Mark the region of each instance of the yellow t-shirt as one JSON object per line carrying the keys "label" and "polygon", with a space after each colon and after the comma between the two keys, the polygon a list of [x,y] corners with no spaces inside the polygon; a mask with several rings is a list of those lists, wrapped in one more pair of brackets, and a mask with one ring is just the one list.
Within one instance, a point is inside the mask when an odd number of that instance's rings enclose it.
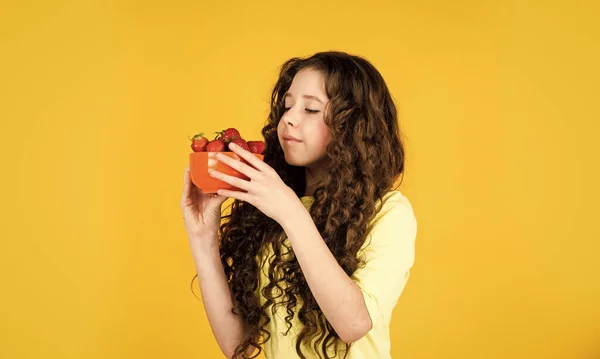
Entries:
{"label": "yellow t-shirt", "polygon": [[[409,277],[410,269],[414,263],[417,222],[410,202],[399,190],[387,192],[383,199],[384,205],[373,221],[377,221],[365,243],[357,253],[357,257],[364,255],[365,266],[356,270],[351,277],[361,289],[370,316],[374,327],[363,337],[352,344],[347,359],[378,359],[391,358],[390,349],[391,345],[389,328],[392,312]],[[297,311],[302,303],[299,299],[294,318],[291,321],[292,327],[287,335],[283,335],[287,330],[285,318],[287,314],[285,306],[278,306],[276,314],[271,316],[271,307],[268,311],[272,319],[266,328],[271,334],[271,338],[264,345],[264,352],[267,359],[286,359],[299,358],[295,349],[295,339],[302,325],[297,316]],[[267,259],[274,253],[270,245],[264,254],[258,257],[262,273],[259,284],[259,290],[266,286],[269,280],[267,275],[269,266]],[[319,358],[312,348],[303,344],[302,349],[307,358]],[[312,195],[299,198],[308,210],[314,201]],[[292,248],[284,232],[282,236],[285,246]],[[265,298],[257,291],[261,305],[265,303]],[[341,351],[337,356],[342,359],[344,346],[340,346]]]}

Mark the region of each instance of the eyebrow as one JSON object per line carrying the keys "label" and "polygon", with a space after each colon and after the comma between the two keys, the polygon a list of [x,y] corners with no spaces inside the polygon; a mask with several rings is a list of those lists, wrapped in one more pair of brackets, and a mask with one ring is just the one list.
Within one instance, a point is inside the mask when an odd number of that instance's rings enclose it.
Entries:
{"label": "eyebrow", "polygon": [[[323,101],[318,98],[317,96],[309,95],[304,95],[301,97],[308,99],[312,99],[317,101],[323,104]],[[285,94],[285,98],[292,97],[293,99],[293,95],[289,92]]]}

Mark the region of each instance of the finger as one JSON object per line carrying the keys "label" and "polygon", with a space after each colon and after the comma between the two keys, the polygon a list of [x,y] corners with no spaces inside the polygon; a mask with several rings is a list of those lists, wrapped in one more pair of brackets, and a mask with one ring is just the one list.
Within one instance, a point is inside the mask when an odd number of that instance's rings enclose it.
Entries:
{"label": "finger", "polygon": [[218,153],[215,158],[220,161],[239,172],[245,175],[251,179],[257,179],[260,174],[257,170],[242,162],[225,155]]}
{"label": "finger", "polygon": [[253,166],[257,169],[262,172],[266,171],[272,167],[269,166],[258,158],[252,153],[248,151],[233,143],[229,143],[229,148],[235,153],[244,159]]}
{"label": "finger", "polygon": [[222,173],[216,170],[212,170],[208,172],[210,176],[220,180],[229,184],[233,186],[244,190],[249,191],[250,186],[250,182],[239,178]]}
{"label": "finger", "polygon": [[239,200],[250,203],[251,202],[248,202],[249,196],[249,194],[247,193],[237,191],[225,190],[222,189],[217,191],[219,194],[226,197],[227,198],[233,198]]}
{"label": "finger", "polygon": [[185,170],[184,175],[183,181],[184,183],[182,196],[182,200],[184,200],[189,197],[191,184],[190,174],[190,170],[188,165],[188,168]]}

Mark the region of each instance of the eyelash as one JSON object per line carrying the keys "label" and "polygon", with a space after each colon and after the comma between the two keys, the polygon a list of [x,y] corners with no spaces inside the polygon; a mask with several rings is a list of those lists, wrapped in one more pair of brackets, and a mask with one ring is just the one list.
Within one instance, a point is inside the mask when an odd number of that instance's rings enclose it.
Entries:
{"label": "eyelash", "polygon": [[[307,112],[311,114],[315,114],[321,111],[315,110],[305,109],[306,111]],[[285,111],[283,112],[287,112],[289,109],[290,108],[285,108]]]}

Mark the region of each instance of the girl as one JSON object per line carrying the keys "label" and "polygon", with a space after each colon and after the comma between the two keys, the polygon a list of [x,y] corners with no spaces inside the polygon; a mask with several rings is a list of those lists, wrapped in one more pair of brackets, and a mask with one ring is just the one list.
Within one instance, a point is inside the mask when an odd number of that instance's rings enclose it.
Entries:
{"label": "girl", "polygon": [[[230,146],[231,150],[246,160],[248,164],[225,157],[220,161],[247,175],[248,181],[214,172],[213,176],[244,191],[221,190],[214,196],[203,193],[190,183],[189,166],[185,173],[181,206],[207,316],[218,344],[227,358],[248,358],[264,350],[267,359],[310,358],[342,358],[363,359],[390,358],[390,338],[389,327],[392,311],[405,285],[414,261],[414,247],[417,224],[410,201],[394,186],[404,173],[405,153],[394,102],[380,73],[364,58],[341,52],[321,52],[307,58],[293,58],[284,63],[272,92],[270,115],[262,131],[265,141],[264,162],[239,147]],[[230,213],[221,225],[221,205],[229,197],[235,198]]]}

